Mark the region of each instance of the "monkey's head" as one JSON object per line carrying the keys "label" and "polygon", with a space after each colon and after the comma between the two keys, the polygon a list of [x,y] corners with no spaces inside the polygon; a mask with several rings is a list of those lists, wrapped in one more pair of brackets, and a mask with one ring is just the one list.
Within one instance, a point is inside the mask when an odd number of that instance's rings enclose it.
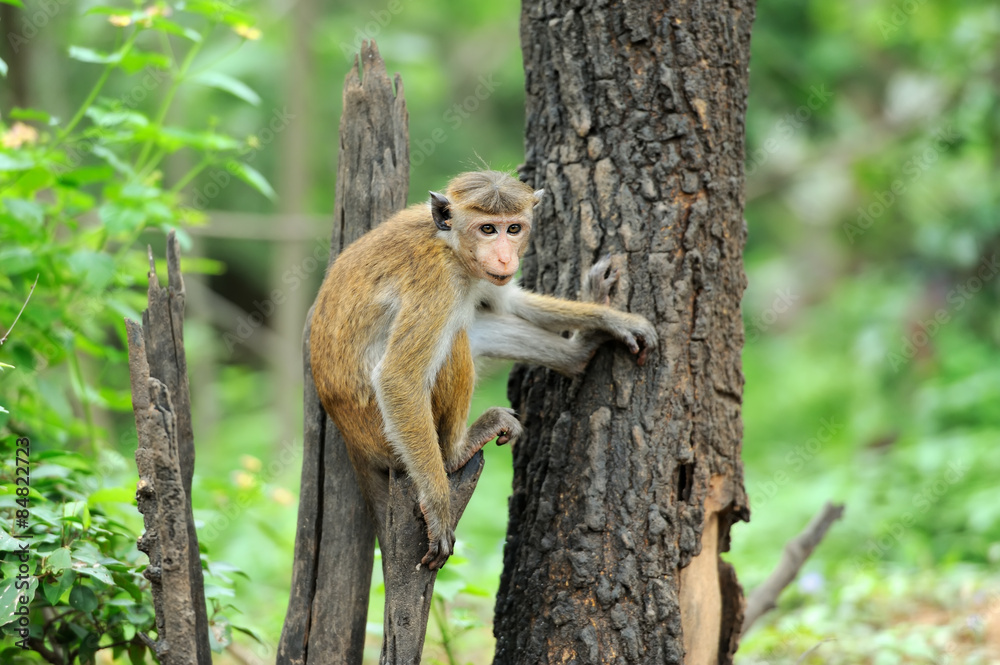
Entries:
{"label": "monkey's head", "polygon": [[526,249],[532,222],[532,210],[540,200],[545,190],[533,191],[531,187],[505,173],[496,171],[480,171],[460,174],[449,183],[445,195],[430,191],[430,203],[433,220],[442,235],[454,249],[471,276],[502,285],[509,283],[517,272],[520,258]]}

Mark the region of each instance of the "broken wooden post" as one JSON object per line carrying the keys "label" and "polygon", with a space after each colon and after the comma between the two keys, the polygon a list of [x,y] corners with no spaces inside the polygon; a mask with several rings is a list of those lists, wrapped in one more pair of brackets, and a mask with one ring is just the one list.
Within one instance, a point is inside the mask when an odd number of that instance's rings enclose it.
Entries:
{"label": "broken wooden post", "polygon": [[[342,438],[320,404],[312,376],[309,341],[313,309],[309,310],[303,338],[304,378],[304,446],[300,502],[291,595],[278,651],[278,665],[360,664],[362,660],[374,547],[374,527],[358,488]],[[364,42],[344,85],[334,220],[330,256],[331,262],[346,246],[405,206],[409,182],[408,118],[400,76],[390,79],[374,42]],[[383,662],[419,662],[430,606],[430,594],[435,574],[417,566],[427,547],[426,528],[421,518],[415,517],[416,495],[407,477],[394,475],[392,486],[393,501],[388,519],[395,527],[380,535],[387,594]],[[460,515],[472,493],[483,463],[480,456],[454,475],[452,501],[455,514]]]}
{"label": "broken wooden post", "polygon": [[[420,660],[426,633],[436,572],[418,564],[428,546],[426,525],[419,508],[419,500],[415,486],[406,475],[390,472],[390,491],[385,534],[379,534],[385,590],[384,631],[380,665],[418,664]],[[452,527],[456,526],[472,495],[484,466],[483,452],[479,450],[466,465],[449,476],[451,489]]]}
{"label": "broken wooden post", "polygon": [[166,665],[210,665],[211,661],[203,576],[191,502],[191,485],[194,466],[194,450],[186,362],[183,345],[184,286],[180,271],[178,245],[174,233],[169,233],[167,245],[168,287],[160,287],[150,252],[148,309],[143,312],[143,325],[126,318],[132,398],[138,436],[136,460],[140,478],[137,489],[138,508],[143,515],[145,530],[137,545],[151,560],[143,575],[151,582],[158,637],[153,646],[159,660]]}

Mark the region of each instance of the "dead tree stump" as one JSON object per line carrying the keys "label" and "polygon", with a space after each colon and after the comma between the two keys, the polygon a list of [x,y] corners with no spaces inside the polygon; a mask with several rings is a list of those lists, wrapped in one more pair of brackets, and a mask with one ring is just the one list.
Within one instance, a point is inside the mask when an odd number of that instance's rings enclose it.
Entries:
{"label": "dead tree stump", "polygon": [[146,530],[137,547],[148,555],[150,562],[143,574],[151,583],[158,637],[153,646],[160,662],[166,665],[210,665],[211,659],[203,578],[190,494],[194,463],[194,451],[187,372],[183,344],[184,287],[179,264],[179,252],[176,238],[172,232],[167,241],[168,285],[165,289],[159,285],[150,253],[148,309],[143,313],[143,325],[127,319],[131,389],[138,436],[136,461],[140,477],[137,490],[138,509],[143,515]]}
{"label": "dead tree stump", "polygon": [[[361,495],[340,434],[321,406],[312,376],[309,342],[313,308],[308,313],[303,339],[304,381],[304,445],[300,501],[291,595],[278,651],[278,665],[356,665],[362,662],[374,549],[374,528]],[[365,42],[345,81],[330,262],[349,244],[405,206],[409,183],[408,118],[400,76],[391,81],[374,42]],[[417,508],[416,492],[405,475],[393,475],[387,533],[379,534],[386,587],[385,626],[382,663],[418,663],[422,649],[436,574],[416,566],[427,547],[426,528]],[[452,506],[459,516],[472,494],[483,464],[481,454],[452,477]]]}

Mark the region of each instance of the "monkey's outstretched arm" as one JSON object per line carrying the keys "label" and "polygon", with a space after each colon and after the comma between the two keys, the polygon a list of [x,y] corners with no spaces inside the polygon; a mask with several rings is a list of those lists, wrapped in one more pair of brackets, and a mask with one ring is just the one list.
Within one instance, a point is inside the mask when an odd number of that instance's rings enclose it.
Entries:
{"label": "monkey's outstretched arm", "polygon": [[441,332],[447,327],[449,310],[431,303],[407,307],[404,302],[394,323],[384,358],[378,367],[375,383],[376,398],[384,421],[386,435],[393,451],[403,463],[418,490],[428,530],[429,550],[421,561],[433,569],[440,568],[453,550],[454,536],[450,526],[450,493],[434,421],[429,387],[433,379],[434,366],[442,343]]}
{"label": "monkey's outstretched arm", "polygon": [[544,366],[570,376],[582,373],[597,347],[610,336],[586,333],[567,338],[533,324],[519,316],[482,313],[478,314],[469,332],[469,339],[473,355],[477,357],[491,357]]}
{"label": "monkey's outstretched arm", "polygon": [[584,332],[602,331],[625,344],[633,354],[639,354],[638,363],[643,364],[648,350],[657,345],[657,334],[651,323],[642,316],[620,311],[604,305],[566,300],[519,290],[509,297],[506,304],[508,312],[529,322],[540,328],[557,333],[566,330],[578,330]]}

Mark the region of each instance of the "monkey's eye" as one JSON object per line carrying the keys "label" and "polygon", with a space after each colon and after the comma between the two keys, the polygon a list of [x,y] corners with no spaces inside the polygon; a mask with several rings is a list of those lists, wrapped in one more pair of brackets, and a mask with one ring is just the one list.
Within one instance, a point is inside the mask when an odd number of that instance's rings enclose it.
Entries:
{"label": "monkey's eye", "polygon": [[508,227],[508,232],[510,235],[514,235],[518,234],[521,230],[521,225],[517,224],[513,224]]}
{"label": "monkey's eye", "polygon": [[480,227],[480,231],[485,234],[490,235],[497,233],[495,226],[491,224],[485,224]]}

